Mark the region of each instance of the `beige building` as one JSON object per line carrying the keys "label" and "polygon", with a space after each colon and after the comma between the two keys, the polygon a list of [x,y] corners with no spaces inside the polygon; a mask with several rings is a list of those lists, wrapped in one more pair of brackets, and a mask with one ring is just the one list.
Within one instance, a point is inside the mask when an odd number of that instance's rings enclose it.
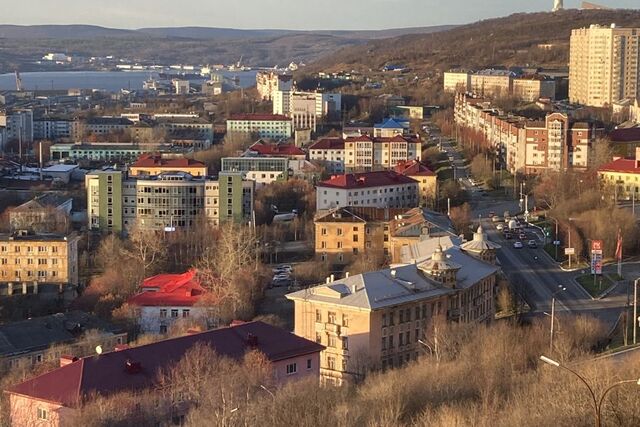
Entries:
{"label": "beige building", "polygon": [[363,136],[346,138],[344,142],[344,166],[346,171],[371,171],[394,168],[398,163],[413,160],[421,161],[422,155],[422,141],[417,138],[404,137],[400,135],[396,135],[391,137],[378,137],[372,138],[364,134]]}
{"label": "beige building", "polygon": [[426,349],[421,342],[431,341],[434,321],[489,322],[494,316],[494,288],[498,268],[490,263],[482,261],[458,246],[444,250],[438,245],[429,258],[413,264],[367,273],[338,280],[287,295],[295,304],[295,334],[325,345],[320,357],[320,375],[325,382],[336,384],[359,378],[371,369],[384,369],[402,365],[419,357]]}
{"label": "beige building", "polygon": [[73,234],[67,236],[52,234],[29,234],[22,232],[11,234],[0,234],[0,283],[7,283],[10,295],[18,292],[18,287],[23,287],[40,284],[78,285],[78,245],[79,237]]}
{"label": "beige building", "polygon": [[576,29],[572,31],[570,42],[570,61],[569,94],[570,102],[598,107],[611,106],[614,102],[624,99],[635,99],[638,95],[638,88],[640,77],[639,58],[640,28],[618,28],[613,24],[609,27],[592,25],[588,28]]}
{"label": "beige building", "polygon": [[493,97],[502,97],[509,96],[512,91],[512,81],[514,77],[514,73],[506,70],[498,70],[490,69],[488,70],[483,70],[471,75],[470,80],[470,91],[480,96]]}
{"label": "beige building", "polygon": [[444,91],[450,93],[461,92],[465,92],[471,89],[471,74],[466,71],[457,71],[453,70],[444,73]]}
{"label": "beige building", "polygon": [[556,84],[554,80],[537,75],[532,76],[525,76],[513,79],[512,86],[512,95],[515,97],[525,101],[536,101],[540,98],[544,98],[555,99]]}

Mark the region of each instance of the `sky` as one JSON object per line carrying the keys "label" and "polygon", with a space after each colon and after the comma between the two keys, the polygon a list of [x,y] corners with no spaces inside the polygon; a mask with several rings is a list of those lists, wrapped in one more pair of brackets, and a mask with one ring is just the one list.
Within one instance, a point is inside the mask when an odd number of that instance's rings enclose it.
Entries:
{"label": "sky", "polygon": [[[401,28],[464,23],[521,12],[546,11],[551,9],[554,0],[221,0],[30,0],[22,1],[0,0],[0,24],[30,25],[35,24],[89,24],[115,28],[127,28],[191,26],[238,28],[316,29],[335,30]],[[638,8],[638,0],[592,0],[596,3],[623,8]],[[580,0],[564,0],[565,7],[578,7]]]}

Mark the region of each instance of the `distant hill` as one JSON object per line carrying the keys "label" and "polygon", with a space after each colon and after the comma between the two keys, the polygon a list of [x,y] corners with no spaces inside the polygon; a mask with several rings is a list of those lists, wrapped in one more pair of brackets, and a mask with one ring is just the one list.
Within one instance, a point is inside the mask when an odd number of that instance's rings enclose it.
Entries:
{"label": "distant hill", "polygon": [[[487,20],[434,33],[406,35],[390,39],[370,41],[357,47],[349,47],[320,59],[305,70],[358,70],[379,69],[388,63],[403,64],[417,71],[441,71],[456,67],[477,68],[496,66],[525,66],[566,67],[568,63],[568,49],[571,30],[593,24],[609,25],[614,22],[619,26],[640,26],[640,10],[566,10],[554,13],[515,14],[507,17]],[[538,48],[539,44],[551,44],[551,49]]]}
{"label": "distant hill", "polygon": [[367,41],[405,34],[427,33],[452,28],[448,26],[366,31],[309,31],[260,29],[256,30],[199,27],[145,28],[137,30],[125,30],[86,25],[42,25],[32,26],[0,25],[0,72],[8,72],[18,69],[25,71],[46,69],[46,65],[40,65],[33,62],[49,52],[62,52],[86,57],[113,55],[133,62],[148,63],[232,63],[243,57],[243,65],[262,66],[286,65],[293,61],[307,63],[348,46],[357,46]]}
{"label": "distant hill", "polygon": [[297,30],[267,29],[242,29],[207,27],[170,27],[144,28],[133,30],[108,28],[90,25],[33,25],[29,26],[15,25],[0,25],[0,38],[17,39],[80,39],[138,37],[197,39],[201,40],[218,39],[232,39],[237,40],[279,37],[291,35],[315,35],[324,36],[328,35],[350,39],[376,39],[392,37],[408,34],[422,34],[449,29],[455,26],[443,26],[404,28],[380,30],[348,30],[344,31],[330,30],[315,30],[311,31]]}

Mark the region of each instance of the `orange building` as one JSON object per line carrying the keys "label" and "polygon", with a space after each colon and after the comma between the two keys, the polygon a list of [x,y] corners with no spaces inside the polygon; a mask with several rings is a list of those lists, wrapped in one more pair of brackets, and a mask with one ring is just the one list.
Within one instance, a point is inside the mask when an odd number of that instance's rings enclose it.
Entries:
{"label": "orange building", "polygon": [[184,172],[196,177],[200,177],[207,176],[208,172],[208,167],[203,163],[196,160],[184,158],[166,158],[159,154],[150,154],[142,154],[137,161],[130,166],[129,171],[130,176],[156,176],[164,172]]}

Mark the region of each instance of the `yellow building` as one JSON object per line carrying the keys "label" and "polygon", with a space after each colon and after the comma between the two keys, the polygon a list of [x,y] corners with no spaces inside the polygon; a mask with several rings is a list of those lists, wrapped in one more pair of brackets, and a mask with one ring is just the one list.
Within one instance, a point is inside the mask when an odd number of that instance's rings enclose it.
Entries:
{"label": "yellow building", "polygon": [[30,286],[35,283],[78,285],[78,243],[79,237],[73,234],[67,236],[50,234],[42,235],[30,235],[23,232],[19,232],[11,235],[7,234],[0,234],[0,283],[9,283],[10,295],[12,289],[17,292],[18,287],[28,283]]}
{"label": "yellow building", "polygon": [[640,196],[640,147],[636,147],[636,155],[635,159],[616,158],[611,162],[601,166],[598,170],[598,175],[604,185],[609,187],[610,191],[619,198],[625,198],[630,199],[634,197],[634,192],[637,201]]}
{"label": "yellow building", "polygon": [[422,157],[422,142],[419,138],[405,137],[396,134],[395,136],[384,136],[372,138],[366,135],[346,138],[344,142],[344,165],[346,170],[351,171],[374,171],[393,168],[399,163],[414,160],[420,161]]}
{"label": "yellow building", "polygon": [[371,369],[384,369],[401,365],[417,358],[425,349],[424,343],[432,338],[433,324],[438,321],[484,322],[494,318],[494,290],[497,267],[474,257],[455,246],[444,251],[438,245],[430,258],[421,262],[349,277],[312,288],[288,294],[287,298],[295,303],[295,334],[315,341],[327,347],[320,356],[320,376],[326,382],[336,384],[359,378]]}
{"label": "yellow building", "polygon": [[315,229],[315,252],[318,259],[334,265],[346,265],[352,262],[359,256],[368,256],[376,260],[392,262],[398,262],[401,247],[416,242],[426,237],[449,236],[456,236],[448,219],[441,214],[419,208],[408,209],[402,208],[347,207],[319,215],[314,219]]}
{"label": "yellow building", "polygon": [[158,154],[144,154],[139,157],[137,161],[130,166],[129,173],[130,176],[156,176],[165,172],[184,172],[196,177],[203,177],[208,175],[208,167],[203,163],[196,160],[184,158],[164,158]]}
{"label": "yellow building", "polygon": [[434,209],[436,203],[438,192],[437,175],[419,161],[415,160],[406,161],[397,163],[394,170],[398,173],[413,179],[419,183],[419,206]]}
{"label": "yellow building", "polygon": [[638,86],[640,82],[640,51],[640,28],[618,28],[613,24],[609,27],[592,25],[588,28],[574,29],[571,34],[570,43],[569,97],[570,102],[598,107],[610,106],[615,102],[624,99],[634,99],[639,96]]}

